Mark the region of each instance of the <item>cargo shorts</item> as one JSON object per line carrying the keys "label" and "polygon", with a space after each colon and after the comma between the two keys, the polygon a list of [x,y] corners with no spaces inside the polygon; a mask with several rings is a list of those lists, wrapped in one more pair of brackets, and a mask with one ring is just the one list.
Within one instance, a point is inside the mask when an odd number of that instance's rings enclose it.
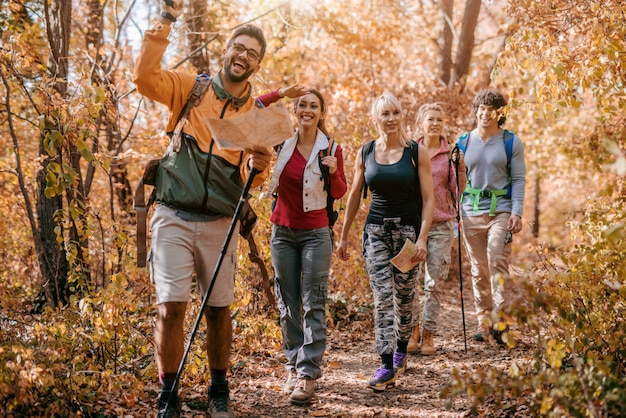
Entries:
{"label": "cargo shorts", "polygon": [[[151,247],[148,256],[151,280],[156,288],[156,304],[167,302],[188,302],[191,294],[194,271],[201,297],[203,297],[209,286],[227,234],[232,218],[224,217],[213,221],[205,222],[187,221],[176,215],[177,210],[158,204],[150,220],[152,235]],[[228,247],[225,251],[221,266],[212,289],[207,305],[213,307],[227,307],[234,301],[234,278],[236,266],[239,222],[237,223]]]}

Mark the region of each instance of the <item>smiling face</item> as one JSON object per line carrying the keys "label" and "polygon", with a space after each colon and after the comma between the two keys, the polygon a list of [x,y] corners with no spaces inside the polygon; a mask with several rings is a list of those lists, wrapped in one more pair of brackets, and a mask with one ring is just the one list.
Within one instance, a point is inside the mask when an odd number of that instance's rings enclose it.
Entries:
{"label": "smiling face", "polygon": [[241,35],[231,40],[230,44],[224,52],[224,65],[223,67],[225,75],[233,82],[238,83],[246,80],[258,69],[259,65],[261,50],[261,45],[258,40],[247,35]]}
{"label": "smiling face", "polygon": [[443,134],[444,122],[443,116],[443,112],[436,110],[428,110],[423,117],[421,121],[421,126],[424,136],[437,139]]}
{"label": "smiling face", "polygon": [[478,126],[484,129],[493,128],[498,126],[498,113],[492,106],[481,104],[476,110],[476,118]]}
{"label": "smiling face", "polygon": [[322,102],[318,96],[312,93],[308,93],[298,99],[298,101],[295,110],[295,114],[299,127],[307,127],[316,128],[324,115]]}
{"label": "smiling face", "polygon": [[385,103],[380,109],[379,113],[376,117],[376,123],[380,133],[384,133],[388,135],[394,133],[399,133],[401,125],[402,119],[402,115],[401,110],[390,104]]}

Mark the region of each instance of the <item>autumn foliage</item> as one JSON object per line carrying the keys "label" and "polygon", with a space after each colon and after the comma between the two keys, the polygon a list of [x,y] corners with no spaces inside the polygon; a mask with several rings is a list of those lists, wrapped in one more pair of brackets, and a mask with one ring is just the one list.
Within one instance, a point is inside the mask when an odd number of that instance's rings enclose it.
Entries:
{"label": "autumn foliage", "polygon": [[[531,344],[533,356],[500,368],[458,368],[441,395],[452,401],[456,396],[470,396],[474,413],[541,416],[619,416],[626,407],[626,250],[626,127],[626,25],[626,7],[620,0],[484,1],[397,2],[393,1],[190,1],[186,21],[177,23],[164,65],[216,73],[229,30],[249,19],[265,28],[269,51],[253,81],[257,95],[294,82],[316,86],[329,98],[328,124],[334,139],[343,145],[349,183],[356,149],[376,135],[367,113],[373,98],[387,89],[402,99],[409,131],[416,135],[413,122],[420,103],[441,101],[446,109],[447,134],[452,139],[473,126],[468,107],[475,92],[486,86],[498,87],[509,96],[507,127],[516,131],[525,142],[528,173],[524,244],[516,245],[514,257],[524,272],[515,277],[515,299],[499,319],[498,326],[511,328],[505,339],[508,345]],[[158,1],[77,2],[20,0],[0,4],[0,206],[0,260],[0,403],[6,416],[117,416],[154,402],[156,371],[153,355],[154,291],[146,270],[135,267],[135,219],[130,198],[145,162],[162,154],[168,142],[164,132],[166,109],[135,94],[131,74],[141,34],[159,10]],[[233,320],[235,327],[231,373],[236,374],[256,356],[271,356],[282,348],[275,309],[264,294],[262,271],[248,258],[249,243],[241,240]],[[352,230],[350,262],[333,262],[328,313],[329,328],[339,330],[347,324],[371,313],[371,296],[360,253],[360,235],[365,213],[362,209]],[[272,276],[269,254],[270,204],[255,191],[252,203],[260,218],[254,233],[260,257]],[[188,387],[202,387],[209,373],[200,329],[181,382]],[[457,35],[472,21],[473,43]],[[198,313],[197,295],[189,313],[189,325]]]}

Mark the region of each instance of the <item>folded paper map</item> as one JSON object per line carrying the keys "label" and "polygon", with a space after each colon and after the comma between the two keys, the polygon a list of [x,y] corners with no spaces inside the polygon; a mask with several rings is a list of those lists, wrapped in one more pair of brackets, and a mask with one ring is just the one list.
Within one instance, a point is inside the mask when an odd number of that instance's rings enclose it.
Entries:
{"label": "folded paper map", "polygon": [[391,259],[391,263],[402,272],[405,273],[409,271],[413,268],[419,263],[410,261],[417,252],[417,250],[414,242],[407,238],[402,249],[395,257]]}
{"label": "folded paper map", "polygon": [[220,149],[226,149],[241,150],[258,146],[270,148],[282,143],[294,134],[294,127],[288,111],[282,102],[268,107],[247,112],[232,118],[225,119],[205,118],[213,138]]}

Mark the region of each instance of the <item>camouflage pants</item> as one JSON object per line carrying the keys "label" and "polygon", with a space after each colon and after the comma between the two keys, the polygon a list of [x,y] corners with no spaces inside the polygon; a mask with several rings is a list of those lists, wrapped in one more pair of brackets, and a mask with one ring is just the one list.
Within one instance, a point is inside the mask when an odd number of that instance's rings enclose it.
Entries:
{"label": "camouflage pants", "polygon": [[396,340],[402,340],[407,341],[411,334],[412,310],[416,287],[417,267],[406,273],[402,273],[390,263],[391,258],[398,254],[407,238],[415,241],[416,237],[415,228],[410,225],[400,225],[397,220],[387,221],[383,225],[371,224],[365,224],[363,236],[363,252],[366,268],[374,298],[375,316],[374,320],[375,330],[376,349],[379,354],[392,354],[396,348]]}
{"label": "camouflage pants", "polygon": [[[423,270],[424,283],[423,287],[424,291],[424,305],[422,317],[422,323],[424,328],[434,333],[437,329],[437,321],[441,307],[441,302],[443,294],[443,287],[449,271],[451,259],[451,251],[454,238],[454,221],[451,220],[442,222],[433,223],[429,231],[427,243],[427,258],[425,268],[420,271],[420,278]],[[420,321],[420,308],[419,297],[414,298],[413,313],[413,326],[417,326]]]}

